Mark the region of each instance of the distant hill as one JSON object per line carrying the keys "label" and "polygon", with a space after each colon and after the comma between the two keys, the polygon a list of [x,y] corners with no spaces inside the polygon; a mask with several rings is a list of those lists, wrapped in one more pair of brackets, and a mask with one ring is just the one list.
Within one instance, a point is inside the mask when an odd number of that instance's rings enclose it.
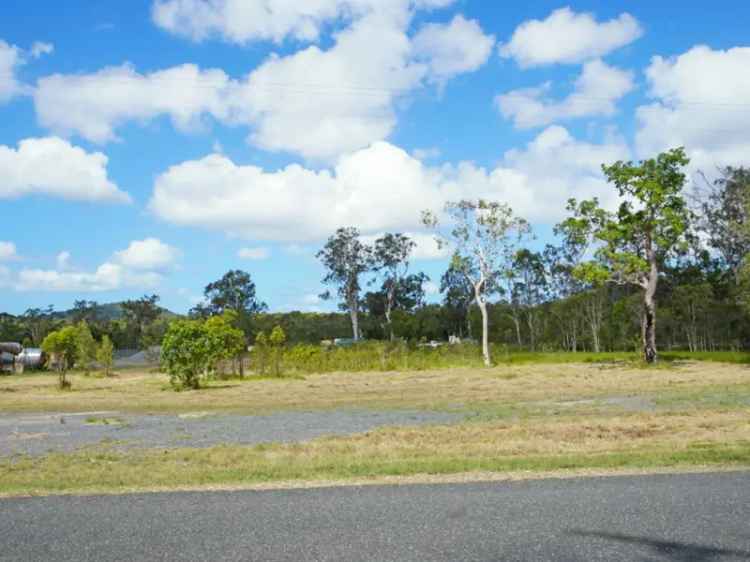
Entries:
{"label": "distant hill", "polygon": [[[116,320],[122,318],[124,314],[124,310],[122,306],[122,302],[115,302],[111,303],[105,303],[97,304],[95,309],[98,320],[105,321]],[[65,320],[71,319],[74,313],[74,309],[60,311],[54,311],[52,316],[56,319]],[[168,318],[174,318],[179,316],[179,315],[163,307],[159,307],[162,316]],[[0,313],[0,321],[4,318],[14,318],[14,315],[6,313]]]}

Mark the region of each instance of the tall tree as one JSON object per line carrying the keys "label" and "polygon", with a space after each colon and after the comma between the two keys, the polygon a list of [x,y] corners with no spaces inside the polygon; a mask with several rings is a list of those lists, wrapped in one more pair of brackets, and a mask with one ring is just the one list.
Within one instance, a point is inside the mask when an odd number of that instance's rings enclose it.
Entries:
{"label": "tall tree", "polygon": [[452,266],[461,271],[474,288],[474,298],[482,316],[482,350],[485,366],[491,366],[488,336],[488,323],[487,300],[489,295],[496,291],[498,276],[504,276],[511,266],[518,244],[529,231],[529,225],[525,220],[514,216],[511,208],[505,204],[481,199],[477,201],[464,200],[446,203],[444,211],[453,227],[449,232],[440,234],[439,221],[436,215],[429,211],[423,212],[423,223],[428,227],[438,230],[438,243],[441,247],[452,246],[455,250]]}
{"label": "tall tree", "polygon": [[205,306],[209,315],[219,315],[229,310],[236,312],[240,317],[253,315],[267,310],[267,305],[256,297],[256,286],[248,272],[237,270],[230,270],[220,279],[207,285],[204,290],[204,294],[206,302]]}
{"label": "tall tree", "polygon": [[[204,290],[205,303],[197,306],[191,312],[191,316],[206,318],[231,312],[230,318],[233,326],[242,330],[247,338],[251,334],[254,316],[267,310],[266,303],[258,299],[256,293],[256,286],[249,273],[241,270],[230,270],[218,280],[207,285]],[[237,348],[236,360],[240,375],[244,377],[244,353],[246,345]]]}
{"label": "tall tree", "polygon": [[463,338],[465,326],[467,338],[472,338],[470,315],[470,309],[475,300],[474,286],[464,272],[469,266],[465,259],[453,257],[448,268],[441,278],[440,292],[444,294],[443,305],[446,309],[450,318],[455,319],[452,323],[451,333]]}
{"label": "tall tree", "polygon": [[[330,237],[324,247],[316,255],[326,269],[326,274],[323,280],[324,284],[335,286],[338,294],[342,301],[342,309],[348,311],[352,327],[353,338],[356,342],[360,339],[359,320],[359,306],[361,286],[360,279],[362,275],[372,269],[372,249],[361,241],[358,229],[351,227],[337,229],[335,234]],[[326,300],[331,298],[331,292],[327,291],[320,296]]]}
{"label": "tall tree", "polygon": [[542,254],[524,248],[518,251],[514,257],[511,270],[514,276],[511,298],[512,302],[519,304],[529,332],[529,344],[531,351],[535,351],[540,319],[544,312],[540,309],[540,305],[547,300],[549,287]]}
{"label": "tall tree", "polygon": [[89,301],[85,300],[75,300],[72,311],[72,321],[77,324],[82,321],[86,321],[89,325],[93,323],[97,320],[97,313],[98,303],[95,301]]}
{"label": "tall tree", "polygon": [[579,246],[588,247],[590,243],[595,245],[595,259],[579,264],[576,269],[578,276],[588,282],[610,281],[639,287],[642,292],[642,347],[645,360],[650,363],[657,360],[656,335],[656,295],[660,271],[670,259],[687,250],[690,242],[689,228],[692,217],[682,193],[686,179],[683,169],[689,162],[683,148],[678,148],[660,154],[655,158],[636,163],[619,161],[602,167],[607,180],[614,185],[621,199],[617,212],[613,213],[600,207],[597,199],[579,202],[570,200],[568,208],[573,215],[559,226],[559,231]]}
{"label": "tall tree", "polygon": [[417,274],[410,274],[400,278],[394,283],[384,282],[380,290],[367,292],[364,296],[361,308],[374,318],[382,318],[387,322],[382,326],[383,334],[393,340],[395,331],[395,324],[392,317],[394,312],[412,313],[418,308],[424,305],[425,299],[425,292],[424,285],[430,278],[425,274],[421,272]]}
{"label": "tall tree", "polygon": [[36,346],[40,346],[46,335],[55,330],[57,323],[54,317],[54,305],[50,305],[44,309],[38,308],[31,308],[26,310],[22,317],[25,326],[32,345]]}
{"label": "tall tree", "polygon": [[708,189],[702,191],[699,206],[700,227],[707,235],[709,245],[717,252],[737,283],[740,279],[740,269],[750,251],[750,168],[738,167],[739,168],[727,167],[720,170],[720,177],[708,185]]}
{"label": "tall tree", "polygon": [[135,333],[136,344],[139,348],[143,347],[144,342],[143,337],[147,329],[161,314],[161,309],[158,305],[160,297],[154,294],[152,295],[145,295],[138,299],[125,301],[121,305],[124,312],[127,323],[132,328]]}
{"label": "tall tree", "polygon": [[[406,235],[387,233],[375,241],[372,252],[373,269],[383,277],[381,292],[384,298],[384,312],[390,340],[394,340],[394,336],[391,313],[395,306],[399,290],[406,291],[416,288],[417,284],[413,283],[417,278],[412,279],[411,287],[404,282],[409,270],[409,259],[416,243]],[[422,283],[418,283],[418,288],[422,289]]]}

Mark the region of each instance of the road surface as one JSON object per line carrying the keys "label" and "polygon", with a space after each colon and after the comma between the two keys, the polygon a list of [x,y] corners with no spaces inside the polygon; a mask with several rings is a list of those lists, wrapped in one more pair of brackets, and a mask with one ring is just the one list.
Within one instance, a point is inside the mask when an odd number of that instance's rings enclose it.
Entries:
{"label": "road surface", "polygon": [[53,560],[88,561],[275,561],[417,561],[578,560],[699,561],[750,560],[750,472],[715,474],[594,478],[503,483],[342,488],[284,491],[144,494],[120,496],[62,497],[0,500],[0,560],[37,561]]}

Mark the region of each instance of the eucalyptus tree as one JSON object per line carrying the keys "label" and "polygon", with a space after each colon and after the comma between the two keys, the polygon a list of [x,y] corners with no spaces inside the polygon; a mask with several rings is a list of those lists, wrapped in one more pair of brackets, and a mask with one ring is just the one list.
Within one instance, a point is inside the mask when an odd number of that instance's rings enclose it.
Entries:
{"label": "eucalyptus tree", "polygon": [[[380,290],[367,292],[362,300],[362,309],[375,318],[382,318],[386,320],[383,333],[394,339],[395,327],[397,323],[393,322],[394,312],[411,313],[425,304],[425,293],[424,284],[429,281],[429,277],[421,271],[420,273],[410,274],[400,278],[392,284],[384,282]],[[392,291],[391,300],[389,304],[389,295]]]}
{"label": "eucalyptus tree", "polygon": [[47,334],[55,330],[59,323],[55,318],[54,306],[50,305],[45,308],[30,308],[26,310],[22,316],[23,323],[26,328],[29,338],[34,346],[39,346],[42,342]]}
{"label": "eucalyptus tree", "polygon": [[720,177],[708,185],[708,190],[703,190],[699,205],[700,215],[700,227],[707,235],[708,245],[716,251],[724,264],[731,273],[736,284],[741,280],[741,269],[750,251],[750,168],[738,167],[727,167],[720,169]]}
{"label": "eucalyptus tree", "polygon": [[519,305],[521,314],[525,320],[529,335],[529,346],[531,351],[535,351],[540,322],[545,312],[539,308],[548,298],[550,288],[547,277],[543,255],[524,248],[515,253],[511,268],[514,275],[514,280],[512,284],[511,302]]}
{"label": "eucalyptus tree", "polygon": [[463,337],[465,328],[467,337],[472,338],[470,311],[475,300],[474,287],[469,278],[463,273],[468,266],[465,259],[454,259],[450,263],[448,268],[441,278],[440,292],[444,294],[443,305],[452,321],[452,328],[457,331],[458,337]]}
{"label": "eucalyptus tree", "polygon": [[230,270],[218,280],[208,284],[204,290],[205,304],[197,310],[201,312],[196,316],[206,315],[213,316],[222,314],[228,311],[236,312],[240,324],[247,320],[253,315],[267,310],[267,305],[257,297],[255,284],[252,279],[250,273],[240,270]]}
{"label": "eucalyptus tree", "polygon": [[72,317],[72,322],[76,324],[83,320],[84,320],[90,325],[97,321],[98,304],[97,301],[88,301],[84,299],[82,300],[75,300],[71,313]]}
{"label": "eucalyptus tree", "polygon": [[691,242],[690,226],[693,216],[683,196],[686,179],[683,169],[689,162],[683,148],[677,148],[638,163],[619,161],[611,165],[603,165],[602,169],[609,183],[613,184],[620,197],[620,203],[616,213],[603,209],[596,198],[579,202],[570,199],[568,209],[573,215],[558,226],[558,231],[570,242],[582,248],[581,256],[587,256],[590,249],[594,252],[593,259],[578,263],[575,271],[578,278],[593,284],[611,282],[639,287],[641,291],[642,303],[641,334],[643,354],[646,361],[651,363],[657,360],[656,337],[656,293],[661,270],[668,261],[687,250]]}
{"label": "eucalyptus tree", "polygon": [[[250,335],[254,316],[267,310],[267,305],[257,297],[256,286],[249,272],[239,270],[230,270],[219,279],[207,285],[204,290],[204,303],[198,305],[190,311],[191,318],[206,318],[229,314],[226,318],[228,318],[233,327],[240,329],[246,337]],[[246,345],[235,346],[235,356],[240,376],[244,376],[244,362],[243,357]]]}
{"label": "eucalyptus tree", "polygon": [[454,250],[451,266],[462,273],[471,284],[474,290],[474,298],[482,317],[482,350],[485,366],[491,365],[488,337],[488,313],[487,308],[488,296],[497,290],[497,280],[510,269],[519,243],[530,231],[529,225],[525,220],[515,216],[507,204],[479,199],[478,201],[464,200],[446,203],[444,211],[451,226],[447,231],[441,230],[438,216],[429,211],[423,212],[423,224],[437,231],[437,242],[440,247],[452,246]]}
{"label": "eucalyptus tree", "polygon": [[[335,286],[338,294],[342,301],[341,308],[349,313],[352,329],[353,338],[356,342],[360,339],[359,318],[359,313],[361,285],[361,276],[373,269],[372,248],[361,241],[359,230],[354,227],[338,228],[334,235],[330,236],[325,245],[316,255],[323,265],[326,271],[326,275],[323,279],[323,284]],[[320,295],[325,301],[333,298],[329,290]]]}
{"label": "eucalyptus tree", "polygon": [[127,324],[135,334],[136,345],[140,348],[144,346],[144,335],[147,329],[161,315],[161,309],[158,304],[160,297],[154,294],[152,295],[145,295],[138,299],[124,301],[121,305]]}
{"label": "eucalyptus tree", "polygon": [[412,278],[410,283],[404,283],[407,277],[410,264],[409,259],[416,245],[414,241],[406,235],[398,233],[386,233],[375,241],[372,250],[372,262],[374,271],[382,275],[383,279],[381,291],[384,298],[384,312],[390,340],[394,339],[393,327],[391,314],[395,306],[399,290],[417,289],[421,290],[424,281],[420,278]]}

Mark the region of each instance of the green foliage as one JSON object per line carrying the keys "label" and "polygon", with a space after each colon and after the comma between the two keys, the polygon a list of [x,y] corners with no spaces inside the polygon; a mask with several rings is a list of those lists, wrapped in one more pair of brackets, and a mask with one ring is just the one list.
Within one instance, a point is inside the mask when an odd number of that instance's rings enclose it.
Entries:
{"label": "green foliage", "polygon": [[[351,227],[338,229],[327,241],[324,247],[316,255],[323,265],[326,271],[323,284],[335,286],[342,302],[341,307],[350,313],[352,325],[353,339],[358,340],[360,336],[358,319],[361,284],[361,276],[373,267],[372,254],[372,248],[361,241],[358,229]],[[331,293],[327,292],[320,296],[326,300],[331,298]]]}
{"label": "green foliage", "polygon": [[255,338],[255,343],[253,351],[253,359],[255,364],[256,370],[259,374],[264,375],[267,373],[270,352],[268,338],[264,331],[259,331]]}
{"label": "green foliage", "polygon": [[50,355],[56,366],[59,378],[58,383],[61,390],[69,389],[71,384],[66,377],[67,370],[72,367],[75,363],[79,347],[79,330],[74,326],[66,326],[48,334],[42,343],[42,348],[44,352]]}
{"label": "green foliage", "polygon": [[162,365],[170,376],[171,384],[178,389],[196,389],[200,387],[201,379],[214,375],[220,362],[234,357],[244,350],[245,342],[243,331],[233,326],[238,314],[232,311],[228,311],[221,315],[212,317],[205,320],[176,320],[170,323],[162,343],[161,353]]}
{"label": "green foliage", "polygon": [[243,331],[247,338],[253,332],[253,321],[255,316],[267,310],[267,304],[258,299],[256,292],[256,286],[249,272],[238,270],[230,270],[222,278],[207,285],[204,290],[205,302],[194,307],[190,312],[190,317],[203,319],[229,312],[234,312],[233,325]]}
{"label": "green foliage", "polygon": [[233,357],[242,352],[245,347],[245,340],[243,332],[234,326],[239,314],[232,310],[228,310],[219,316],[213,316],[205,321],[205,327],[210,338],[211,338],[215,356],[220,359],[228,359]]}
{"label": "green foliage", "polygon": [[97,348],[97,344],[85,319],[81,320],[75,325],[77,333],[76,338],[77,349],[76,350],[76,363],[83,369],[85,374],[89,375],[94,361],[96,360]]}
{"label": "green foliage", "polygon": [[97,362],[99,363],[104,372],[105,377],[109,377],[111,375],[113,364],[113,357],[114,347],[110,338],[105,334],[102,338],[101,342],[97,348],[96,355]]}
{"label": "green foliage", "polygon": [[268,341],[272,351],[274,374],[274,376],[281,376],[281,370],[282,358],[284,351],[286,340],[286,335],[281,327],[282,326],[275,326],[268,339]]}
{"label": "green foliage", "polygon": [[171,323],[163,340],[161,354],[162,364],[169,376],[171,384],[177,389],[196,389],[200,387],[200,379],[207,374],[215,359],[214,355],[215,345],[207,330],[205,322],[198,320],[176,320]]}
{"label": "green foliage", "polygon": [[160,298],[158,295],[145,295],[139,299],[126,301],[121,304],[123,310],[125,321],[129,329],[133,332],[136,345],[140,349],[146,349],[158,342],[154,341],[153,337],[149,338],[147,334],[150,327],[159,317],[161,313],[161,309],[158,305]]}
{"label": "green foliage", "polygon": [[482,317],[482,345],[485,366],[490,366],[491,360],[488,337],[489,323],[487,312],[488,297],[499,289],[501,281],[512,276],[513,267],[512,262],[521,241],[530,234],[530,226],[525,219],[515,216],[508,204],[480,199],[476,201],[464,200],[446,203],[444,210],[452,227],[449,233],[440,234],[438,217],[430,211],[423,212],[422,221],[425,226],[439,231],[437,241],[440,247],[451,246],[455,249],[451,264],[451,268],[465,277],[474,290],[474,300],[480,309]]}
{"label": "green foliage", "polygon": [[690,228],[694,217],[687,205],[682,193],[686,178],[683,169],[689,162],[683,148],[677,148],[636,164],[621,161],[602,167],[604,174],[617,191],[621,201],[617,212],[612,213],[600,207],[597,199],[579,202],[571,199],[567,208],[573,215],[555,228],[565,239],[565,246],[582,261],[590,249],[594,248],[594,260],[579,265],[573,270],[576,277],[589,285],[596,286],[608,281],[639,287],[643,292],[643,349],[645,359],[650,362],[656,361],[655,300],[660,272],[669,261],[685,254],[694,241]]}
{"label": "green foliage", "polygon": [[646,282],[652,257],[659,265],[688,250],[689,232],[692,217],[682,193],[686,178],[682,170],[689,162],[682,147],[660,154],[657,158],[643,161],[639,164],[620,162],[602,168],[609,182],[615,186],[622,201],[616,213],[611,213],[600,207],[597,199],[578,202],[572,199],[567,208],[573,215],[557,226],[556,232],[564,237],[569,248],[574,248],[580,258],[584,258],[589,249],[595,248],[595,261],[581,264],[577,269],[577,276],[591,284],[599,284],[607,280],[643,286]]}
{"label": "green foliage", "polygon": [[401,341],[392,342],[361,342],[351,346],[332,346],[328,347],[305,344],[290,346],[284,350],[282,361],[285,369],[288,373],[301,375],[313,373],[344,372],[358,372],[436,369],[454,367],[482,366],[482,358],[479,348],[474,345],[443,346],[434,348],[409,345]]}

